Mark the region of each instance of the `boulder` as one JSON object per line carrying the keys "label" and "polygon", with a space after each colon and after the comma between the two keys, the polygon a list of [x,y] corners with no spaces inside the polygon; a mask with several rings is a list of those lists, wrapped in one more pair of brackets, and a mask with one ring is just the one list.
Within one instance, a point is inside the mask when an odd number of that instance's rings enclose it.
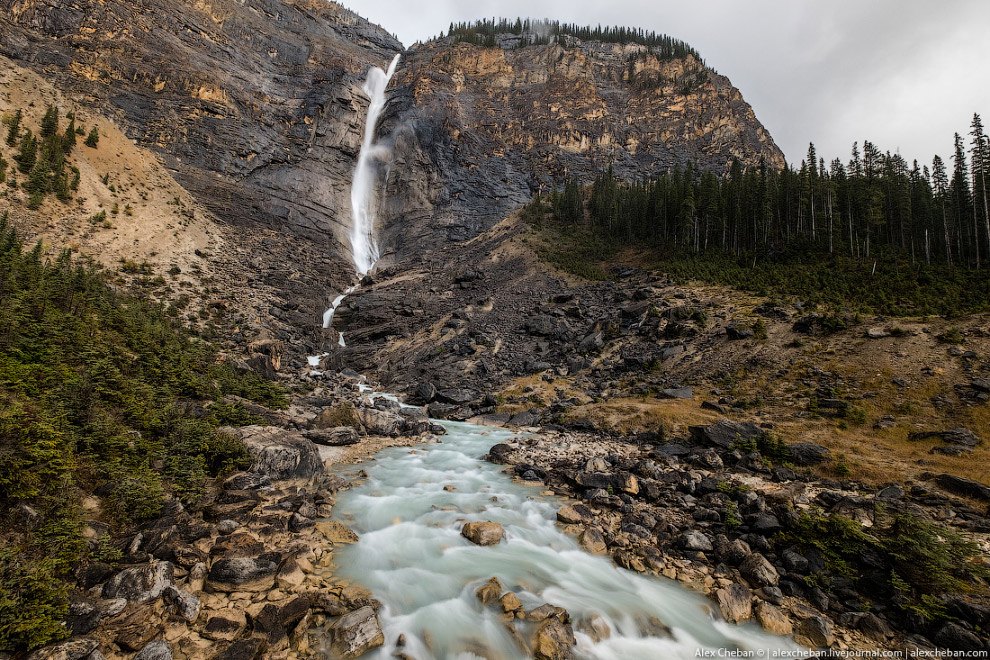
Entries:
{"label": "boulder", "polygon": [[523,606],[521,601],[516,594],[510,591],[506,593],[499,599],[499,603],[503,612],[507,613],[514,612],[518,612],[522,610]]}
{"label": "boulder", "polygon": [[111,578],[108,582],[103,585],[102,592],[103,598],[108,599],[124,598],[128,601],[140,604],[147,603],[159,598],[168,587],[174,587],[174,568],[171,563],[162,561],[153,561],[152,563],[123,570]]}
{"label": "boulder", "polygon": [[769,603],[764,601],[759,601],[754,609],[754,618],[764,629],[773,634],[783,636],[787,636],[793,634],[793,627],[790,621],[787,617],[780,609]]}
{"label": "boulder", "polygon": [[760,553],[757,552],[750,555],[740,564],[739,568],[741,575],[755,587],[776,586],[779,581],[779,574],[772,564]]}
{"label": "boulder", "polygon": [[710,538],[701,532],[696,530],[692,530],[681,535],[678,540],[678,546],[682,549],[692,551],[709,552],[713,550],[712,542]]}
{"label": "boulder", "polygon": [[826,618],[822,616],[813,616],[802,621],[799,625],[797,630],[797,634],[804,637],[813,645],[817,647],[830,647],[835,640],[833,628],[831,622]]}
{"label": "boulder", "polygon": [[227,592],[256,592],[268,590],[273,588],[278,565],[274,562],[266,559],[241,557],[226,559],[221,559],[214,562],[209,571],[206,585],[216,591]]}
{"label": "boulder", "polygon": [[788,446],[791,456],[792,461],[797,465],[806,466],[816,465],[830,460],[830,450],[822,446],[809,442],[793,443]]}
{"label": "boulder", "polygon": [[947,474],[942,474],[935,477],[935,480],[938,485],[945,489],[958,494],[983,500],[990,501],[990,487],[977,481]]}
{"label": "boulder", "polygon": [[911,433],[908,438],[911,441],[919,441],[929,439],[936,438],[950,444],[968,447],[975,447],[981,444],[981,438],[973,431],[964,427],[960,427],[944,431],[932,431]]}
{"label": "boulder", "polygon": [[368,605],[342,616],[331,624],[329,631],[330,651],[337,656],[348,659],[360,657],[369,650],[382,646],[385,641],[383,632],[377,615],[373,608]]}
{"label": "boulder", "polygon": [[92,653],[96,652],[99,645],[96,639],[83,638],[62,643],[42,648],[35,651],[28,656],[27,660],[82,660],[90,657]]}
{"label": "boulder", "polygon": [[587,353],[596,352],[604,347],[603,332],[594,332],[581,340],[577,348],[578,352],[583,353]]}
{"label": "boulder", "polygon": [[254,461],[250,471],[264,476],[273,481],[292,479],[310,479],[323,473],[325,469],[317,448],[314,444],[299,433],[275,427],[247,426],[235,430],[229,429],[230,433],[239,435]]}
{"label": "boulder", "polygon": [[316,429],[304,431],[303,436],[309,440],[317,444],[327,446],[345,446],[357,444],[361,441],[354,428],[346,426],[324,429]]}
{"label": "boulder", "polygon": [[398,436],[404,425],[403,417],[397,412],[368,407],[363,407],[356,410],[357,419],[368,435],[377,436]]}
{"label": "boulder", "polygon": [[977,652],[983,652],[986,650],[980,638],[970,631],[953,622],[949,622],[944,624],[932,640],[940,647],[951,650],[951,651],[972,653]]}
{"label": "boulder", "polygon": [[573,647],[576,641],[570,625],[563,622],[556,617],[549,617],[540,624],[533,637],[533,656],[535,660],[568,660],[573,657]]}
{"label": "boulder", "polygon": [[749,619],[752,614],[752,592],[744,585],[734,583],[726,587],[717,590],[714,595],[715,600],[724,619],[731,623],[738,623]]}
{"label": "boulder", "polygon": [[199,615],[201,607],[201,602],[198,598],[187,592],[179,589],[173,586],[168,586],[163,593],[164,599],[174,608],[177,614],[190,623],[194,623]]}
{"label": "boulder", "polygon": [[669,399],[683,399],[687,400],[692,399],[694,395],[693,391],[693,387],[682,387],[678,388],[670,388],[661,390],[660,394],[660,398]]}
{"label": "boulder", "polygon": [[606,621],[600,616],[596,614],[592,614],[586,619],[581,620],[577,625],[578,630],[586,634],[596,643],[600,642],[611,637],[611,629]]}
{"label": "boulder", "polygon": [[158,640],[150,643],[145,646],[134,656],[133,660],[172,660],[173,656],[169,644],[163,640]]}
{"label": "boulder", "polygon": [[484,546],[488,546],[498,544],[501,540],[504,534],[504,530],[500,524],[492,522],[470,522],[465,524],[461,531],[461,535],[474,544]]}
{"label": "boulder", "polygon": [[698,444],[707,445],[726,450],[731,449],[736,442],[754,440],[764,432],[756,424],[749,422],[741,423],[728,420],[721,420],[712,425],[693,426],[689,428],[692,439]]}
{"label": "boulder", "polygon": [[212,616],[207,622],[201,634],[207,638],[216,641],[231,641],[237,638],[246,627],[246,623],[244,614],[240,612],[230,612],[230,616],[225,615]]}
{"label": "boulder", "polygon": [[265,649],[265,642],[262,638],[255,637],[235,642],[222,651],[215,660],[260,660]]}
{"label": "boulder", "polygon": [[587,552],[597,555],[604,555],[607,551],[607,546],[603,534],[596,528],[592,527],[584,530],[578,537],[578,542]]}
{"label": "boulder", "polygon": [[556,517],[558,521],[567,524],[578,524],[590,518],[590,511],[584,506],[579,504],[574,506],[563,506],[558,512]]}
{"label": "boulder", "polygon": [[350,544],[358,542],[359,536],[351,529],[340,523],[335,521],[318,521],[315,525],[316,529],[333,545],[344,544]]}
{"label": "boulder", "polygon": [[496,577],[494,577],[476,590],[475,594],[482,604],[486,605],[498,600],[503,591],[502,585]]}

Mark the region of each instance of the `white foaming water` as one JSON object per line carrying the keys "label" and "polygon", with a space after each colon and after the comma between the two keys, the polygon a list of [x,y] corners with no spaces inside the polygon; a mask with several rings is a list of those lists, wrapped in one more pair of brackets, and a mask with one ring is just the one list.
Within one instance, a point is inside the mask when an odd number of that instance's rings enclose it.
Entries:
{"label": "white foaming water", "polygon": [[324,312],[323,319],[323,328],[329,328],[332,323],[333,317],[337,309],[346,297],[358,287],[358,283],[349,288],[342,294],[333,300],[331,307]]}
{"label": "white foaming water", "polygon": [[338,345],[341,347],[346,347],[346,342],[345,344],[344,336],[342,332],[339,333]]}
{"label": "white foaming water", "polygon": [[[575,623],[577,657],[586,660],[624,660],[698,657],[699,649],[753,651],[750,657],[770,657],[774,650],[798,650],[792,641],[772,636],[752,624],[733,626],[711,618],[709,601],[669,580],[647,577],[615,567],[609,559],[584,552],[572,538],[562,533],[553,521],[563,500],[541,496],[539,489],[515,483],[497,467],[479,459],[493,445],[508,439],[513,433],[462,423],[443,422],[449,432],[440,445],[385,450],[363,466],[368,475],[367,482],[339,494],[334,516],[360,533],[360,541],[334,554],[339,574],[367,587],[385,604],[380,614],[387,644],[366,657],[390,659],[400,634],[406,635],[405,653],[420,660],[463,658],[511,659],[529,657],[502,622],[498,607],[483,607],[473,592],[491,577],[498,577],[504,588],[515,592],[527,610],[547,602],[566,608]],[[507,537],[497,546],[479,548],[459,535],[463,522],[492,521],[502,524]],[[580,621],[598,614],[610,627],[612,636],[598,643],[580,631]],[[532,624],[514,622],[526,641],[533,632]],[[662,635],[657,620],[671,628],[672,636]]]}
{"label": "white foaming water", "polygon": [[375,161],[387,157],[390,153],[388,148],[376,143],[375,135],[378,119],[385,105],[385,91],[401,56],[396,54],[386,73],[376,66],[370,69],[363,89],[370,99],[362,145],[355,170],[351,190],[352,223],[350,236],[353,259],[359,276],[367,274],[379,259],[379,249],[374,233],[378,202],[377,186],[378,176]]}

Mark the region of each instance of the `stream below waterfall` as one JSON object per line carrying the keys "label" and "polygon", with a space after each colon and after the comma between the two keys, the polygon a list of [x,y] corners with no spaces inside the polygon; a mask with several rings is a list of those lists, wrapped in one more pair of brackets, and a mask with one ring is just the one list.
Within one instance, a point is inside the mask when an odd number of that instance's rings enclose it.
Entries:
{"label": "stream below waterfall", "polygon": [[[515,482],[497,466],[480,459],[490,447],[515,435],[510,431],[463,423],[441,422],[449,431],[440,444],[388,449],[378,454],[375,459],[348,469],[364,468],[368,479],[338,495],[334,517],[360,534],[360,541],[335,553],[339,575],[367,588],[385,605],[379,613],[386,645],[365,655],[369,658],[391,658],[400,634],[406,638],[405,653],[417,660],[517,659],[531,657],[504,624],[498,603],[483,607],[474,590],[495,576],[506,590],[514,591],[527,611],[547,602],[569,611],[576,635],[575,656],[582,659],[621,660],[700,657],[706,648],[716,657],[785,657],[800,650],[793,641],[769,635],[754,624],[736,626],[711,618],[709,601],[670,580],[644,576],[615,567],[609,558],[587,553],[555,524],[557,510],[565,503],[561,498],[541,495],[540,488]],[[494,521],[505,527],[505,538],[496,546],[477,547],[459,535],[463,522]],[[596,614],[609,625],[611,636],[597,643],[581,630],[580,622]],[[517,619],[513,624],[528,644],[534,626]],[[671,635],[659,631],[669,626]]]}

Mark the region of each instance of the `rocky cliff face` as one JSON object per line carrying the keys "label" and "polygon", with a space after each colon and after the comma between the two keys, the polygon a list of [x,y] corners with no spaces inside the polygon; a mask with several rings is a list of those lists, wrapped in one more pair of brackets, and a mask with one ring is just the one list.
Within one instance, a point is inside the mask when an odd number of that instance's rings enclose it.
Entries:
{"label": "rocky cliff face", "polygon": [[89,1],[0,0],[0,52],[53,78],[61,88],[100,107],[121,124],[132,139],[157,151],[182,184],[221,217],[235,223],[250,219],[293,234],[322,239],[343,238],[339,224],[348,222],[350,176],[360,144],[367,99],[359,90],[369,65],[385,65],[402,47],[390,34],[334,3],[321,0],[154,0],[93,2]]}
{"label": "rocky cliff face", "polygon": [[611,163],[620,177],[642,177],[693,161],[698,166],[724,171],[735,157],[748,164],[784,165],[783,156],[738,90],[725,78],[689,55],[682,59],[661,59],[641,45],[592,42],[530,46],[522,48],[483,47],[447,39],[419,46],[408,53],[397,75],[387,130],[396,130],[396,159],[390,175],[384,213],[386,243],[400,260],[411,247],[427,245],[439,233],[457,241],[474,236],[526,201],[538,190],[549,190],[569,176],[587,181]]}

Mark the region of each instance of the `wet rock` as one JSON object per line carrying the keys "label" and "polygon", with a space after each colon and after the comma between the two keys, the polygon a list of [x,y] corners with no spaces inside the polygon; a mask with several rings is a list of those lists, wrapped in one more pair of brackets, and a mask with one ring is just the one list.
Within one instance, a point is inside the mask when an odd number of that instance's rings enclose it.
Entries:
{"label": "wet rock", "polygon": [[95,629],[99,624],[103,615],[97,603],[85,595],[77,593],[70,593],[68,614],[64,620],[64,626],[74,635],[84,635]]}
{"label": "wet rock", "polygon": [[523,606],[521,601],[515,593],[511,592],[507,592],[499,599],[499,603],[504,613],[518,612],[522,610]]}
{"label": "wet rock", "polygon": [[611,629],[606,621],[600,616],[596,614],[592,614],[586,619],[581,620],[577,625],[577,629],[586,634],[596,643],[600,642],[611,637]]}
{"label": "wet rock", "polygon": [[437,395],[437,388],[431,383],[421,383],[416,387],[414,395],[415,402],[419,404],[428,404],[434,401]]}
{"label": "wet rock", "polygon": [[779,575],[774,567],[762,554],[757,552],[752,554],[748,557],[740,564],[739,569],[742,576],[755,587],[772,586],[777,586],[779,579]]}
{"label": "wet rock", "polygon": [[315,523],[316,529],[331,543],[335,545],[340,544],[351,544],[359,541],[359,536],[352,530],[339,522],[333,521],[319,521]]}
{"label": "wet rock", "polygon": [[131,602],[142,604],[150,602],[160,597],[166,588],[174,586],[174,566],[168,562],[162,561],[123,570],[102,586],[102,598],[109,599],[124,598]]}
{"label": "wet rock", "polygon": [[754,440],[763,433],[762,429],[750,422],[740,423],[727,420],[721,420],[711,425],[693,426],[689,428],[692,440],[699,444],[708,445],[727,450],[732,448],[736,442]]}
{"label": "wet rock", "polygon": [[264,476],[273,481],[292,479],[308,479],[324,473],[325,469],[316,445],[298,433],[274,427],[248,426],[228,431],[239,435],[254,460],[250,471]]}
{"label": "wet rock", "polygon": [[591,512],[587,508],[579,504],[575,506],[565,506],[560,509],[557,514],[557,520],[566,524],[577,524],[585,521],[591,519]]}
{"label": "wet rock", "polygon": [[872,613],[862,612],[848,612],[839,616],[838,621],[843,626],[861,631],[868,637],[879,642],[884,642],[895,634],[885,621]]}
{"label": "wet rock", "polygon": [[533,656],[535,660],[568,660],[573,657],[573,647],[576,641],[571,627],[555,617],[550,617],[542,622],[534,635],[533,642]]}
{"label": "wet rock", "polygon": [[596,528],[589,528],[580,533],[578,539],[579,544],[587,551],[593,554],[602,555],[607,552],[607,546],[601,531]]}
{"label": "wet rock", "polygon": [[935,482],[940,486],[945,489],[958,494],[983,500],[990,501],[990,487],[973,480],[947,474],[942,474],[935,477]]}
{"label": "wet rock", "polygon": [[830,460],[830,450],[814,443],[806,442],[790,444],[788,448],[790,451],[792,460],[796,465],[807,466],[817,465]]}
{"label": "wet rock", "polygon": [[163,640],[159,640],[150,643],[143,647],[132,660],[172,660],[173,656],[169,644]]}
{"label": "wet rock", "polygon": [[359,657],[371,649],[382,646],[385,641],[384,635],[377,615],[371,607],[366,606],[344,615],[332,623],[329,629],[330,648],[331,652],[348,659]]}
{"label": "wet rock", "polygon": [[759,601],[754,608],[754,617],[759,624],[766,630],[771,633],[777,635],[786,636],[793,633],[793,627],[790,621],[780,609],[769,603],[764,601]]}
{"label": "wet rock", "polygon": [[304,437],[317,444],[327,446],[345,446],[357,444],[361,441],[354,428],[345,426],[333,428],[308,430],[303,432]]}
{"label": "wet rock", "polygon": [[820,616],[813,616],[803,620],[799,625],[797,629],[797,634],[805,638],[814,646],[827,648],[832,645],[835,640],[834,631],[831,623],[827,618]]}
{"label": "wet rock", "polygon": [[544,604],[526,613],[525,616],[526,620],[536,622],[544,621],[549,618],[556,618],[565,623],[569,622],[569,614],[564,608],[552,605],[544,602]]}
{"label": "wet rock", "polygon": [[461,535],[476,545],[487,546],[498,544],[501,540],[504,534],[504,530],[500,524],[492,522],[470,522],[465,524],[461,531]]}
{"label": "wet rock", "polygon": [[268,590],[274,587],[277,564],[271,560],[243,557],[237,558],[221,559],[214,562],[209,571],[207,582],[207,586],[215,591],[228,592],[255,592]]}
{"label": "wet rock", "polygon": [[497,578],[493,577],[486,583],[476,590],[475,595],[483,605],[487,605],[498,600],[503,591],[503,587]]}
{"label": "wet rock", "polygon": [[490,448],[487,460],[490,462],[497,464],[509,464],[509,457],[514,451],[512,447],[504,443],[500,443]]}
{"label": "wet rock", "polygon": [[733,583],[727,587],[719,589],[714,594],[715,600],[724,619],[731,623],[737,623],[749,619],[752,614],[752,593],[750,589],[741,584]]}

